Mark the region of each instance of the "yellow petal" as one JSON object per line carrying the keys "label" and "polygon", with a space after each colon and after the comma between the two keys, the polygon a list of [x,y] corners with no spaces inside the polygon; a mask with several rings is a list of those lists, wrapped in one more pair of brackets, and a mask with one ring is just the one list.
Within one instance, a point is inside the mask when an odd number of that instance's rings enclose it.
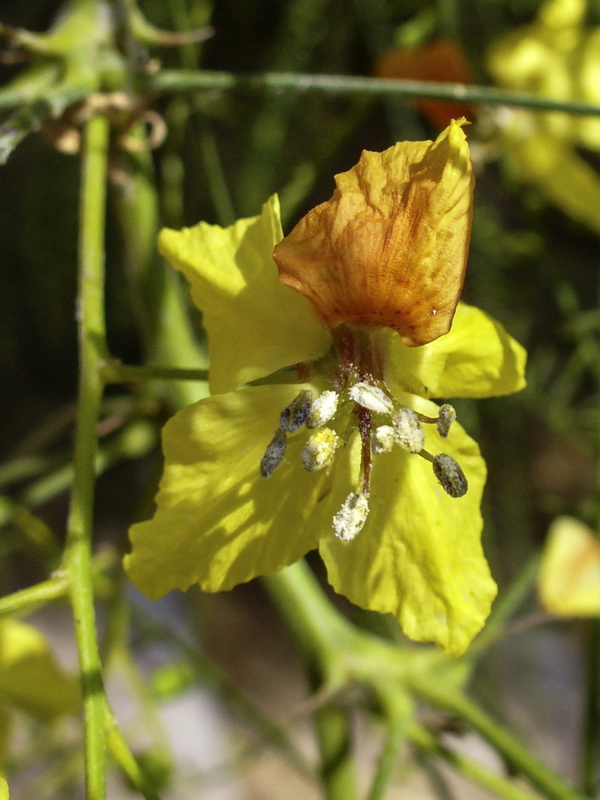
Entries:
{"label": "yellow petal", "polygon": [[130,533],[132,551],[125,561],[125,568],[133,583],[149,598],[156,599],[173,589],[185,590],[196,582],[205,591],[213,592],[231,588],[256,576],[271,574],[296,561],[317,545],[318,533],[308,521],[327,475],[310,473],[302,469],[300,454],[302,443],[297,439],[291,439],[286,458],[270,479],[259,476],[260,462],[278,424],[280,413],[304,387],[271,385],[245,389],[205,399],[176,414],[166,425],[163,432],[164,471],[156,501],[157,509],[152,519],[132,526]]}
{"label": "yellow petal", "polygon": [[541,562],[538,583],[540,600],[545,609],[551,613],[560,616],[595,616],[600,614],[600,542],[591,529],[586,525],[573,518],[559,516],[550,527]]}
{"label": "yellow petal", "polygon": [[569,27],[577,27],[583,23],[587,9],[587,0],[548,0],[540,6],[539,17],[540,21],[545,27],[554,28],[559,31]]}
{"label": "yellow petal", "polygon": [[[493,43],[487,57],[488,69],[498,83],[506,88],[525,91],[542,97],[563,101],[568,100],[586,102],[596,106],[600,101],[600,27],[590,28],[584,26],[588,0],[551,0],[542,4],[536,21],[511,32]],[[518,116],[523,118],[524,136],[528,135],[528,128],[534,128],[546,135],[596,150],[600,149],[600,119],[592,116],[577,116],[555,112],[549,113],[519,112]]]}
{"label": "yellow petal", "polygon": [[172,265],[183,273],[189,282],[193,302],[203,313],[203,323],[208,335],[211,363],[209,385],[213,393],[229,391],[244,383],[264,377],[283,367],[320,357],[330,347],[330,335],[305,299],[280,284],[272,257],[273,246],[282,238],[278,201],[275,195],[264,206],[261,216],[239,220],[229,228],[203,223],[179,231],[164,229],[159,236],[159,250]]}
{"label": "yellow petal", "polygon": [[539,129],[517,126],[518,117],[513,126],[505,131],[505,143],[509,156],[521,179],[536,186],[547,199],[568,215],[587,225],[596,232],[600,234],[600,176],[584,159],[580,157],[569,143]]}
{"label": "yellow petal", "polygon": [[336,176],[336,189],[331,199],[310,211],[275,249],[274,257],[283,282],[308,298],[321,319],[332,329],[345,322],[363,326],[385,326],[397,331],[407,346],[419,345],[433,340],[449,330],[463,282],[471,228],[473,180],[468,147],[460,122],[453,121],[435,142],[402,142],[381,153],[364,151],[358,164],[349,171]]}
{"label": "yellow petal", "polygon": [[55,661],[45,638],[32,626],[16,620],[8,618],[0,621],[0,695],[11,703],[42,719],[50,719],[61,714],[74,712],[78,708],[79,698],[78,683],[59,668]]}
{"label": "yellow petal", "polygon": [[[463,498],[452,498],[445,494],[433,476],[431,464],[419,456],[395,449],[391,453],[378,455],[374,460],[370,496],[371,511],[363,530],[350,542],[341,542],[330,531],[323,535],[320,548],[332,587],[361,607],[395,615],[407,636],[418,641],[434,641],[454,657],[462,654],[486,620],[496,591],[480,543],[482,524],[479,508],[486,472],[477,445],[456,424],[443,442],[435,432],[428,431],[426,446],[434,455],[444,452],[457,459],[469,482],[468,492]],[[355,441],[347,454],[345,466],[337,465],[331,498],[320,512],[321,528],[326,526],[326,513],[339,506],[352,487],[357,475],[360,443]],[[433,416],[438,408],[431,402],[413,398],[412,406],[423,413]],[[410,402],[405,395],[400,401]]]}
{"label": "yellow petal", "polygon": [[4,778],[0,776],[0,800],[9,800],[9,791],[8,784]]}
{"label": "yellow petal", "polygon": [[386,379],[391,391],[405,390],[421,396],[446,398],[463,397],[481,398],[509,394],[521,390],[525,385],[526,350],[507,334],[503,326],[478,308],[460,302],[449,333],[420,348],[405,348],[393,332],[386,333],[382,346],[388,354],[388,364],[386,370]]}

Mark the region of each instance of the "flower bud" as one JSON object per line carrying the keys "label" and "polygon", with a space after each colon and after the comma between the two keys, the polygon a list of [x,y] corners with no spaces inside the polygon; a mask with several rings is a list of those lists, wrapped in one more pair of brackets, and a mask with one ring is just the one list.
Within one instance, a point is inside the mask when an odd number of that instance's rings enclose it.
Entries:
{"label": "flower bud", "polygon": [[329,428],[323,428],[310,436],[304,449],[301,456],[304,468],[309,471],[316,471],[322,469],[330,464],[334,458],[335,452],[341,441],[336,432]]}
{"label": "flower bud", "polygon": [[406,408],[402,408],[397,413],[393,421],[396,440],[401,447],[406,450],[413,453],[418,453],[423,449],[425,441],[425,435],[416,414],[412,409]]}
{"label": "flower bud", "polygon": [[351,541],[362,529],[365,523],[369,513],[368,494],[361,494],[351,493],[344,502],[342,506],[333,519],[333,529],[336,536],[343,541]]}
{"label": "flower bud", "polygon": [[443,453],[433,457],[433,471],[435,475],[445,492],[452,497],[459,498],[465,495],[468,489],[468,482],[460,466],[456,460],[450,456]]}
{"label": "flower bud", "polygon": [[359,382],[350,388],[349,395],[352,401],[373,412],[384,414],[389,414],[393,409],[393,405],[391,400],[382,389],[365,382]]}

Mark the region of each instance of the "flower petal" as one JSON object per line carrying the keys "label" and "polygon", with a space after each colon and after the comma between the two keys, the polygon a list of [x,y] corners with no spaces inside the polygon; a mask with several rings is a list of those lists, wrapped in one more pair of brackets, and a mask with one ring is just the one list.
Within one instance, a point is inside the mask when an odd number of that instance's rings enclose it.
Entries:
{"label": "flower petal", "polygon": [[592,529],[578,520],[570,517],[559,517],[551,524],[541,562],[538,583],[540,600],[545,609],[551,613],[560,616],[600,616],[600,542]]}
{"label": "flower petal", "polygon": [[185,228],[179,231],[164,228],[159,235],[159,249],[164,257],[188,279],[193,302],[203,313],[203,322],[208,335],[211,363],[209,384],[213,393],[229,391],[244,383],[264,377],[283,367],[322,356],[330,345],[330,335],[306,300],[280,283],[272,256],[273,247],[282,237],[277,196],[273,196],[263,207],[261,216],[238,220],[232,227],[224,228],[202,222],[192,228]]}
{"label": "flower petal", "polygon": [[275,478],[266,479],[259,476],[259,463],[278,423],[280,411],[298,395],[299,387],[272,385],[245,389],[204,399],[176,414],[166,425],[163,432],[164,471],[156,501],[157,509],[153,519],[131,526],[132,553],[125,559],[125,567],[133,583],[149,598],[156,599],[174,588],[185,590],[194,583],[211,592],[229,589],[258,575],[271,574],[292,563],[317,546],[318,535],[315,527],[307,523],[327,476],[306,473],[301,467],[300,453],[302,441],[291,439],[288,450],[291,456],[278,467]]}
{"label": "flower petal", "polygon": [[[537,187],[547,200],[559,208],[570,217],[578,220],[600,235],[600,179],[597,172],[574,148],[570,141],[556,137],[551,131],[543,129],[521,117],[515,117],[514,125],[504,129],[504,143],[513,167],[520,179]],[[600,149],[600,125],[597,132],[596,149]]]}
{"label": "flower petal", "polygon": [[453,121],[434,142],[401,142],[381,153],[364,151],[358,164],[349,171],[336,176],[336,189],[331,199],[309,212],[275,249],[274,257],[283,283],[295,289],[310,300],[320,318],[331,328],[347,323],[389,327],[398,332],[406,345],[415,346],[431,341],[449,330],[463,282],[471,227],[473,180],[468,146],[460,122]]}
{"label": "flower petal", "polygon": [[405,348],[393,332],[382,332],[382,347],[388,354],[386,380],[391,391],[405,390],[424,397],[467,397],[480,398],[508,394],[521,390],[525,385],[526,350],[505,331],[503,326],[478,308],[460,303],[455,314],[451,332],[420,348]]}
{"label": "flower petal", "polygon": [[32,626],[16,619],[6,618],[0,621],[0,695],[3,701],[7,701],[41,719],[51,719],[62,714],[75,712],[80,704],[80,695],[78,682],[75,678],[64,673],[57,663],[44,636]]}
{"label": "flower petal", "polygon": [[[466,496],[456,499],[445,494],[433,476],[431,464],[418,456],[397,449],[376,457],[373,466],[370,496],[371,511],[363,530],[349,543],[342,542],[331,533],[322,537],[320,548],[333,588],[361,607],[396,616],[407,636],[418,641],[434,641],[454,657],[462,654],[486,620],[496,589],[483,554],[480,541],[482,523],[479,508],[486,472],[477,444],[456,424],[443,442],[435,432],[428,432],[426,447],[435,455],[444,452],[459,461],[470,483]],[[360,444],[356,441],[348,453],[345,470],[336,470],[336,481],[327,504],[328,511],[340,504],[352,485],[351,474],[356,475]],[[432,417],[438,408],[430,402],[413,397],[413,407]]]}

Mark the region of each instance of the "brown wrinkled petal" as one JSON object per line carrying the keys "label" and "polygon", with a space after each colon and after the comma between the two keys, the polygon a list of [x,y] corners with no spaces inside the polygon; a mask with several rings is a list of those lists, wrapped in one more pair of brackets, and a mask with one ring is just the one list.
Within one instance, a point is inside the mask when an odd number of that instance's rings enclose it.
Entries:
{"label": "brown wrinkled petal", "polygon": [[425,344],[448,332],[463,284],[472,220],[473,177],[468,148],[461,121],[452,121],[435,142],[401,142],[381,153],[363,151],[359,163],[349,171],[336,176],[336,189],[331,199],[311,210],[275,248],[274,255],[282,282],[307,297],[324,323],[331,328],[347,323],[363,326],[385,326],[397,331],[408,347]]}

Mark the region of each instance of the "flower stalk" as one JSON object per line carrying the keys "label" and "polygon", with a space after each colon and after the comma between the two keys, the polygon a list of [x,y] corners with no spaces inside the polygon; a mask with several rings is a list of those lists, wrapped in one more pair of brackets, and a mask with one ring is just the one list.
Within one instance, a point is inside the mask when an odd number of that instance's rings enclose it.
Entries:
{"label": "flower stalk", "polygon": [[[500,724],[472,701],[457,687],[451,671],[445,672],[441,661],[427,660],[432,656],[445,657],[432,651],[420,653],[396,646],[354,628],[332,607],[315,578],[304,563],[300,562],[267,580],[266,585],[290,629],[299,641],[305,658],[312,669],[320,669],[323,688],[338,691],[351,684],[361,684],[376,697],[380,692],[383,708],[390,707],[389,692],[398,697],[406,690],[438,709],[451,713],[474,729],[500,753],[512,767],[550,800],[584,800],[585,796],[568,786],[552,771],[532,755],[528,749]],[[526,797],[525,793],[508,789],[512,785],[501,779],[494,781],[493,776],[474,775],[472,769],[467,771],[480,782],[488,779],[498,794],[507,798]],[[433,742],[415,734],[415,742],[423,741],[428,749],[433,749]],[[460,759],[453,759],[457,768],[464,771]],[[447,760],[453,760],[450,754],[446,754]]]}
{"label": "flower stalk", "polygon": [[438,100],[460,101],[470,104],[485,104],[543,111],[557,111],[585,116],[600,116],[600,107],[589,103],[553,100],[523,92],[507,91],[487,86],[439,83],[420,81],[352,76],[269,72],[250,75],[237,73],[213,71],[162,70],[154,75],[144,76],[143,85],[148,91],[167,92],[179,92],[205,90],[234,91],[280,91],[313,92],[384,97],[428,98]]}
{"label": "flower stalk", "polygon": [[82,168],[80,240],[79,252],[78,319],[79,331],[80,371],[73,481],[68,524],[65,563],[70,583],[70,594],[81,675],[85,732],[86,776],[86,800],[102,800],[106,797],[105,774],[106,737],[104,724],[105,702],[100,658],[96,632],[92,572],[92,543],[97,429],[103,391],[100,367],[107,360],[104,313],[104,245],[107,156],[109,134],[108,121],[102,116],[94,116],[86,123]]}

